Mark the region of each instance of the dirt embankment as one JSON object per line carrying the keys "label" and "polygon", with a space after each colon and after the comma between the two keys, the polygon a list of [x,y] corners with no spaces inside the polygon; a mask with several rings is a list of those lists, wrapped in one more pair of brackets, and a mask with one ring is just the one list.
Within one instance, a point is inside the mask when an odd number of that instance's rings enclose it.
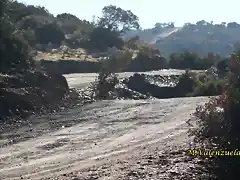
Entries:
{"label": "dirt embankment", "polygon": [[64,98],[67,93],[68,95],[69,89],[68,84],[64,76],[48,72],[33,71],[29,71],[22,74],[6,75],[0,74],[0,95],[1,93],[0,100],[0,119],[3,119],[7,117],[13,117],[19,116],[23,118],[27,117],[30,113],[35,112],[39,112],[44,109],[48,109],[57,104],[61,103]]}
{"label": "dirt embankment", "polygon": [[[106,52],[101,53],[87,52],[86,50],[81,48],[77,49],[70,49],[66,47],[61,47],[58,49],[54,49],[48,52],[44,52],[38,51],[35,55],[35,59],[46,69],[64,74],[77,73],[95,73],[99,72],[102,66],[102,62],[106,57],[108,53]],[[137,56],[134,60],[129,63],[128,66],[123,69],[124,72],[142,72],[167,68],[167,63],[165,58],[156,56],[150,57],[146,56],[142,57]]]}

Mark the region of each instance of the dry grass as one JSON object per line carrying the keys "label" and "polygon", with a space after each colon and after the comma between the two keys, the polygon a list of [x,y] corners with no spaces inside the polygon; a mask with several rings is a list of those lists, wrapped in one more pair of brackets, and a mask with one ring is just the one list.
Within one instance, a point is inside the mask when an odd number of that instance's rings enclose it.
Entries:
{"label": "dry grass", "polygon": [[38,51],[36,56],[35,57],[36,60],[50,60],[54,61],[61,60],[68,60],[85,61],[89,61],[94,62],[98,61],[98,58],[93,58],[91,55],[87,54],[85,50],[81,49],[82,50],[72,50],[64,54],[65,53],[57,51],[55,52],[44,52]]}
{"label": "dry grass", "polygon": [[[60,50],[53,51],[51,52],[47,52],[37,51],[37,55],[34,55],[34,58],[37,60],[49,60],[53,61],[62,60],[70,60],[81,61],[98,62],[99,60],[100,59],[96,57],[92,54],[87,53],[85,49],[80,48],[78,49],[71,49],[66,53]],[[107,52],[104,53],[94,53],[94,54],[99,56],[100,57],[105,57]],[[134,59],[137,55],[138,51],[134,51],[133,57]]]}

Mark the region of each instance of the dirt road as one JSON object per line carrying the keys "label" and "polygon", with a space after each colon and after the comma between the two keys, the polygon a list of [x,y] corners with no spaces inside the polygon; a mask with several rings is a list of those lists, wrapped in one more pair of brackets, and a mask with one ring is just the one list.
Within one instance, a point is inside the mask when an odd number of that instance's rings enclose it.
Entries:
{"label": "dirt road", "polygon": [[[190,114],[195,110],[197,104],[203,103],[209,99],[205,97],[200,97],[196,98],[181,98],[158,100],[131,100],[103,101],[62,111],[63,112],[37,117],[33,116],[26,121],[22,122],[19,127],[4,127],[4,133],[0,134],[0,180],[27,179],[58,179],[62,180],[71,179],[79,180],[106,179],[114,180],[131,179],[166,179],[167,175],[171,179],[174,179],[170,176],[174,173],[188,171],[186,167],[190,167],[189,163],[185,166],[181,163],[187,157],[179,153],[171,154],[162,154],[160,153],[174,150],[182,146],[186,147],[189,138],[186,133],[188,129],[185,122],[190,118]],[[96,74],[72,74],[66,75],[69,85],[76,88],[87,86],[96,76]],[[150,74],[169,74],[169,72],[162,71],[160,72],[150,72]],[[125,77],[131,75],[131,73],[121,73],[119,77]],[[176,171],[172,172],[173,169],[177,169]]]}
{"label": "dirt road", "polygon": [[[140,100],[104,101],[98,102],[82,107],[75,108],[68,111],[41,117],[31,117],[32,124],[20,128],[1,135],[0,162],[0,176],[2,180],[23,179],[73,179],[73,175],[68,174],[74,172],[83,173],[78,175],[79,179],[127,179],[120,176],[119,171],[112,171],[120,165],[115,160],[127,161],[128,164],[136,158],[140,158],[142,153],[147,154],[156,151],[156,147],[160,150],[183,144],[187,139],[186,130],[187,132],[186,121],[190,118],[190,113],[194,111],[197,104],[202,103],[209,98],[204,97],[196,98],[181,98],[158,100],[150,100],[144,101]],[[91,174],[93,171],[89,169],[100,166],[103,168],[100,173]],[[108,165],[104,171],[103,164]]]}
{"label": "dirt road", "polygon": [[[79,88],[83,88],[87,86],[91,82],[92,82],[96,79],[98,74],[96,73],[76,73],[74,74],[68,74],[64,75],[66,78],[70,87]],[[163,70],[156,71],[142,72],[137,72],[140,74],[145,73],[143,74],[152,75],[160,75],[164,76],[169,75],[180,75],[184,73],[186,71],[184,70],[170,69],[167,69]],[[117,73],[119,77],[120,78],[124,78],[132,76],[135,72],[124,72],[122,73]],[[203,72],[200,70],[192,70],[192,72]]]}

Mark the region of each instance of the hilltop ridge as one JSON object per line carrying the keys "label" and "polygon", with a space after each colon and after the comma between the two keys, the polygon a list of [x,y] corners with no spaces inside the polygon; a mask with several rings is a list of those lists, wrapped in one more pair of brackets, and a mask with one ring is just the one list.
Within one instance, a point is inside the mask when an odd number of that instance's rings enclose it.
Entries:
{"label": "hilltop ridge", "polygon": [[[140,30],[133,30],[126,32],[123,37],[124,41],[135,36],[139,36],[139,40],[145,43],[150,44],[161,50],[161,54],[167,59],[171,53],[176,53],[186,51],[190,51],[195,52],[202,56],[206,55],[210,52],[217,53],[221,56],[225,56],[232,52],[234,48],[239,46],[240,42],[240,24],[235,22],[216,24],[211,23],[201,20],[195,24],[187,23],[182,27],[175,27],[173,22],[169,23],[158,23],[152,28]],[[7,13],[10,20],[14,23],[24,36],[25,38],[32,47],[44,50],[49,47],[54,49],[62,43],[73,48],[86,48],[86,44],[84,41],[88,40],[90,34],[93,30],[95,26],[94,22],[85,21],[80,19],[74,15],[66,12],[55,16],[50,13],[45,7],[28,5],[14,1],[10,6]]]}
{"label": "hilltop ridge", "polygon": [[163,56],[168,56],[172,53],[176,53],[184,51],[192,51],[197,53],[201,55],[206,55],[210,52],[224,56],[229,55],[235,48],[239,47],[240,39],[239,35],[240,31],[240,25],[235,22],[230,23],[214,24],[209,23],[204,21],[200,21],[195,24],[186,23],[183,27],[179,27],[167,26],[165,27],[157,25],[150,29],[141,30],[137,31],[132,31],[126,34],[125,38],[129,38],[133,36],[139,36],[139,39],[147,43],[152,44],[156,47],[160,49]]}

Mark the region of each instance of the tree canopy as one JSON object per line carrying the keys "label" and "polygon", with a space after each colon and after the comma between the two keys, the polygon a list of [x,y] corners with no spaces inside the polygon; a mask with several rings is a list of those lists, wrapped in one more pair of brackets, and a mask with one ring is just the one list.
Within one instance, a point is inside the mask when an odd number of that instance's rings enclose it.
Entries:
{"label": "tree canopy", "polygon": [[105,6],[102,11],[102,17],[100,18],[99,19],[97,23],[100,27],[105,27],[111,30],[115,30],[119,31],[123,33],[131,29],[139,29],[140,27],[139,22],[139,18],[129,10],[125,10],[119,7],[112,5],[108,5],[110,6]]}

